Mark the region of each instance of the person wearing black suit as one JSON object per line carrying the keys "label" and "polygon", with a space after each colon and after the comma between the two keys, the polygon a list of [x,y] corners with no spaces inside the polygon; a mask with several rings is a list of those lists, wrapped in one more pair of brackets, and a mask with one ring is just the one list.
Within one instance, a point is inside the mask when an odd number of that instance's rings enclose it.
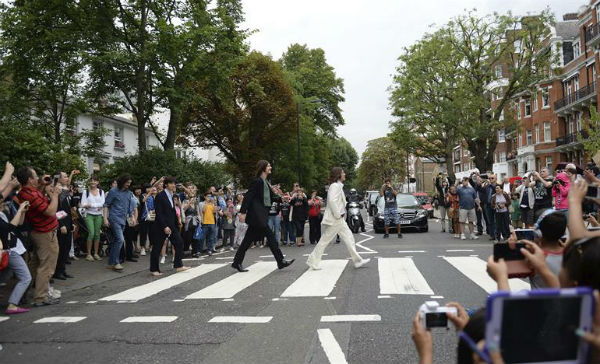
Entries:
{"label": "person wearing black suit", "polygon": [[257,179],[252,182],[244,197],[240,211],[239,221],[243,223],[247,223],[248,229],[242,242],[236,253],[232,267],[240,272],[247,272],[248,270],[243,268],[242,264],[247,250],[252,242],[257,241],[262,241],[265,236],[270,249],[277,262],[278,268],[281,269],[286,267],[293,263],[294,259],[288,261],[284,259],[283,254],[279,248],[278,240],[275,236],[273,232],[268,226],[268,217],[272,202],[277,196],[282,194],[278,187],[270,185],[266,179],[271,172],[271,166],[266,160],[262,160],[257,163],[257,171],[256,175]]}
{"label": "person wearing black suit", "polygon": [[168,237],[175,249],[174,266],[177,272],[188,270],[190,268],[183,265],[182,261],[183,253],[183,240],[180,235],[178,225],[178,221],[173,198],[176,191],[176,180],[172,177],[167,177],[164,181],[164,190],[155,197],[155,220],[151,232],[152,248],[150,264],[150,270],[153,276],[157,276],[162,275],[159,268],[159,261],[161,249]]}

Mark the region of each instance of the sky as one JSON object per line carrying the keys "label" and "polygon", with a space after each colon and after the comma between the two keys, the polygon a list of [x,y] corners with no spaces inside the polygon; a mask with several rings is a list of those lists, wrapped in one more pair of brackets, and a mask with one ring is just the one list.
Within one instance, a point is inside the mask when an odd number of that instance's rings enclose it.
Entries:
{"label": "sky", "polygon": [[576,12],[590,0],[444,0],[415,1],[399,0],[244,0],[243,4],[246,18],[243,26],[257,32],[250,37],[251,48],[270,55],[276,60],[285,52],[288,46],[294,43],[305,44],[310,48],[323,48],[329,64],[334,67],[336,74],[345,81],[345,102],[341,105],[346,124],[338,129],[338,134],[349,140],[360,156],[365,149],[369,140],[384,136],[388,133],[392,117],[388,106],[389,88],[403,48],[413,43],[432,30],[469,9],[476,9],[482,15],[497,12],[505,13],[510,10],[515,15],[535,14],[549,7],[559,21],[564,13]]}

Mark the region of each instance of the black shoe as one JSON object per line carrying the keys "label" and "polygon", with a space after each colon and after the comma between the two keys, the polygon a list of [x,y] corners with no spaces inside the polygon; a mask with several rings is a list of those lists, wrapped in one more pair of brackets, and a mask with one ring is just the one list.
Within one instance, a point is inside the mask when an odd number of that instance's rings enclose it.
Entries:
{"label": "black shoe", "polygon": [[385,239],[389,238],[389,233],[388,235],[387,233],[383,235],[384,240]]}
{"label": "black shoe", "polygon": [[289,261],[284,259],[279,263],[278,264],[278,268],[281,269],[282,269],[292,264],[295,260],[296,259],[289,260]]}
{"label": "black shoe", "polygon": [[491,236],[490,235],[489,240],[492,241],[496,240],[496,238]]}
{"label": "black shoe", "polygon": [[361,232],[364,232],[362,233],[366,232],[366,229],[365,228],[361,228]]}
{"label": "black shoe", "polygon": [[54,274],[52,277],[55,279],[62,280],[66,280],[67,278],[64,274],[60,273],[61,274]]}
{"label": "black shoe", "polygon": [[64,273],[63,276],[67,278],[75,278],[75,277],[67,273]]}
{"label": "black shoe", "polygon": [[54,280],[52,277],[49,281],[50,284],[54,284]]}
{"label": "black shoe", "polygon": [[403,236],[400,232],[398,235],[398,238],[403,238]]}
{"label": "black shoe", "polygon": [[483,234],[483,232],[477,232],[476,235],[478,236],[482,236]]}
{"label": "black shoe", "polygon": [[133,254],[133,256],[131,256],[135,259],[138,259],[139,257],[139,255],[137,254]]}
{"label": "black shoe", "polygon": [[340,244],[340,239],[336,239],[335,244]]}
{"label": "black shoe", "polygon": [[126,261],[134,262],[138,262],[138,260],[134,258],[127,258]]}
{"label": "black shoe", "polygon": [[68,265],[72,264],[70,260],[66,260],[65,263],[66,264],[70,264]]}
{"label": "black shoe", "polygon": [[239,272],[248,272],[248,269],[244,269],[242,265],[243,264],[240,264],[232,263],[231,267],[235,269]]}

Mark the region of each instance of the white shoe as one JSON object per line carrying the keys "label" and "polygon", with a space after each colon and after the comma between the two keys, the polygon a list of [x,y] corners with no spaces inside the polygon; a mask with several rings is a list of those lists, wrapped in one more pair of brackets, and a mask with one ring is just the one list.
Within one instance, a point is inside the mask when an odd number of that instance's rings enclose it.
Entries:
{"label": "white shoe", "polygon": [[461,240],[466,240],[466,238],[465,234],[461,234],[460,237]]}
{"label": "white shoe", "polygon": [[454,238],[460,238],[460,235],[458,234],[454,234]]}
{"label": "white shoe", "polygon": [[233,247],[229,247],[229,251],[234,251],[234,248]]}
{"label": "white shoe", "polygon": [[312,271],[313,270],[321,270],[322,268],[318,266],[313,264],[310,260],[307,260],[306,263]]}
{"label": "white shoe", "polygon": [[142,247],[140,252],[140,256],[146,256],[146,252],[145,248]]}
{"label": "white shoe", "polygon": [[162,255],[160,262],[160,264],[165,264],[165,258],[167,257],[163,256]]}
{"label": "white shoe", "polygon": [[473,234],[471,234],[470,239],[473,240],[477,240],[479,237],[477,235]]}
{"label": "white shoe", "polygon": [[357,269],[362,267],[370,262],[370,259],[362,259],[361,261],[357,262],[354,263],[354,267]]}

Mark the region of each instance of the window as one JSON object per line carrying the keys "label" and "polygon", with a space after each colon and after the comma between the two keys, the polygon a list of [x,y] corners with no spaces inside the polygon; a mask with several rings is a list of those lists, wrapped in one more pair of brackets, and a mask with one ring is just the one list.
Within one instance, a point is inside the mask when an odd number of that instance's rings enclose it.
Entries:
{"label": "window", "polygon": [[578,112],[576,118],[576,131],[578,131],[578,132],[582,130],[582,112]]}
{"label": "window", "polygon": [[570,120],[567,122],[568,128],[568,134],[573,134],[574,132],[574,124],[572,120]]}
{"label": "window", "polygon": [[500,129],[498,132],[498,142],[505,142],[505,131],[504,129]]}
{"label": "window", "polygon": [[535,129],[535,144],[540,143],[540,133],[539,124],[535,124],[534,131]]}
{"label": "window", "polygon": [[577,76],[574,80],[574,91],[578,91],[579,89],[579,80]]}
{"label": "window", "polygon": [[532,143],[532,132],[531,130],[527,130],[526,133],[526,145],[531,145]]}
{"label": "window", "polygon": [[536,92],[534,99],[533,100],[533,112],[538,111],[538,96]]}
{"label": "window", "polygon": [[551,141],[551,135],[550,122],[544,122],[544,141],[547,142]]}
{"label": "window", "polygon": [[531,99],[525,99],[525,117],[530,117],[531,115]]}
{"label": "window", "polygon": [[95,129],[103,127],[103,122],[99,120],[93,120],[93,128]]}
{"label": "window", "polygon": [[463,156],[468,156],[469,154],[469,150],[467,149],[463,149]]}
{"label": "window", "polygon": [[579,57],[581,53],[580,50],[580,45],[579,41],[573,43],[573,54],[574,58],[575,58]]}
{"label": "window", "polygon": [[461,172],[461,168],[460,164],[456,164],[458,165],[455,165],[455,173],[457,173]]}
{"label": "window", "polygon": [[506,152],[504,151],[500,151],[499,156],[500,163],[501,162],[506,162]]}
{"label": "window", "polygon": [[125,147],[123,137],[124,132],[123,127],[121,127],[115,126],[114,131],[114,146],[115,148],[124,149]]}
{"label": "window", "polygon": [[550,104],[549,95],[549,91],[548,87],[546,87],[542,89],[542,108],[549,108]]}
{"label": "window", "polygon": [[542,159],[538,158],[536,160],[536,170],[539,171],[541,170],[541,160]]}
{"label": "window", "polygon": [[503,74],[502,74],[503,72],[502,65],[496,65],[495,68],[495,74],[497,78],[502,78]]}
{"label": "window", "polygon": [[521,134],[520,133],[517,135],[518,141],[518,146],[520,149],[523,145],[523,139]]}
{"label": "window", "polygon": [[504,109],[502,109],[500,113],[499,120],[499,121],[503,121],[504,119]]}
{"label": "window", "polygon": [[521,40],[518,40],[514,41],[514,52],[517,53],[521,53]]}
{"label": "window", "polygon": [[546,168],[550,171],[554,170],[553,169],[553,166],[552,157],[546,157]]}
{"label": "window", "polygon": [[517,119],[521,119],[521,112],[520,101],[518,101],[516,107],[517,105],[516,109],[517,107]]}

